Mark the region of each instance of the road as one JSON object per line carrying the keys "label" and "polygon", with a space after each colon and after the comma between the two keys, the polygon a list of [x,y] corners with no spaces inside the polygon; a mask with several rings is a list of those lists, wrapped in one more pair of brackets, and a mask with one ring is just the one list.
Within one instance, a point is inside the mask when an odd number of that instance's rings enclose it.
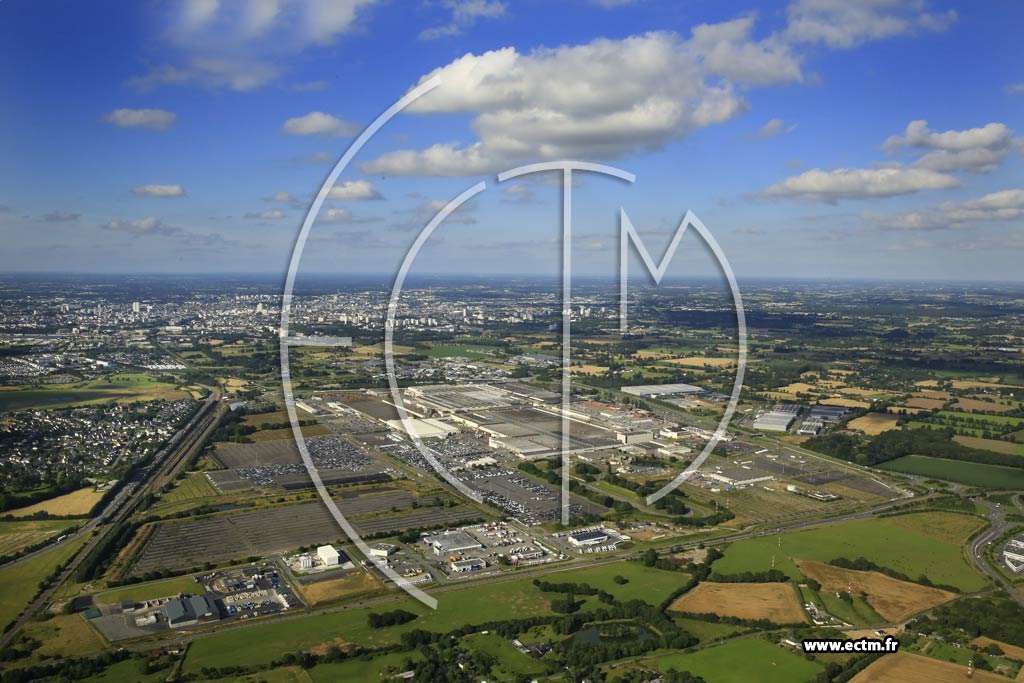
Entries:
{"label": "road", "polygon": [[[4,647],[24,624],[36,618],[47,605],[59,587],[68,580],[93,549],[100,545],[109,533],[130,516],[146,495],[158,489],[175,477],[188,460],[188,456],[197,448],[201,447],[206,437],[216,428],[222,408],[220,400],[222,393],[220,389],[213,389],[195,414],[177,433],[164,448],[155,455],[152,464],[136,473],[131,480],[125,483],[125,494],[116,496],[102,513],[79,532],[93,534],[51,584],[33,600],[14,623],[0,638],[0,648]],[[48,551],[55,546],[47,546]]]}
{"label": "road", "polygon": [[1017,524],[1005,521],[1005,511],[986,500],[980,498],[975,501],[989,512],[986,517],[991,523],[990,527],[974,539],[971,543],[968,550],[970,559],[977,569],[1003,588],[1007,594],[1024,607],[1024,599],[1004,577],[997,570],[990,566],[985,557],[985,550],[990,543]]}

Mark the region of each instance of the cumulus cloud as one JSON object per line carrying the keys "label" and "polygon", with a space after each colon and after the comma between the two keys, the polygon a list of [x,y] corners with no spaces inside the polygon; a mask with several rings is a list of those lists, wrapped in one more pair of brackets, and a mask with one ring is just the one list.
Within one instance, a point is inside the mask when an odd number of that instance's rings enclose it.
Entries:
{"label": "cumulus cloud", "polygon": [[981,224],[1019,220],[1024,219],[1024,189],[1009,189],[985,195],[979,198],[960,202],[944,202],[922,210],[890,214],[870,214],[865,217],[873,224],[878,227],[907,231],[927,231],[972,228]]}
{"label": "cumulus cloud", "polygon": [[246,212],[243,217],[249,219],[272,220],[280,220],[285,218],[286,214],[284,211],[275,209],[276,210],[270,210],[254,212]]}
{"label": "cumulus cloud", "polygon": [[916,120],[909,123],[903,136],[890,136],[882,146],[890,150],[905,148],[929,151],[915,162],[915,166],[940,172],[961,171],[984,173],[994,171],[1018,143],[1012,136],[1012,132],[1005,124],[993,122],[981,127],[963,130],[952,130],[937,132],[930,130],[926,120]]}
{"label": "cumulus cloud", "polygon": [[174,125],[177,119],[176,114],[165,110],[152,108],[138,109],[118,108],[104,115],[103,120],[116,126],[124,128],[141,128],[159,131],[166,131]]}
{"label": "cumulus cloud", "polygon": [[795,43],[821,43],[834,49],[850,48],[864,43],[918,31],[943,32],[957,20],[956,11],[936,12],[926,11],[926,3],[922,0],[800,0],[794,0],[788,7],[788,23],[783,35],[786,40]]}
{"label": "cumulus cloud", "polygon": [[478,54],[467,54],[421,78],[441,75],[443,85],[411,104],[410,111],[422,113],[445,112],[475,114],[471,125],[480,140],[467,144],[446,141],[422,150],[396,150],[364,164],[368,172],[385,174],[468,175],[496,171],[516,161],[561,158],[615,158],[640,149],[657,149],[691,131],[730,120],[748,108],[735,86],[761,86],[801,81],[800,60],[777,38],[753,39],[753,16],[719,24],[697,26],[688,40],[670,32],[656,32],[615,40],[600,38],[584,45],[539,48],[525,54],[511,47]]}
{"label": "cumulus cloud", "polygon": [[170,236],[181,236],[186,233],[182,228],[164,223],[159,216],[148,216],[143,218],[133,219],[114,219],[103,225],[104,229],[125,234],[134,237],[151,235]]}
{"label": "cumulus cloud", "polygon": [[337,184],[331,188],[326,199],[337,200],[377,200],[382,199],[382,196],[370,182],[365,180],[358,180],[354,181],[346,181]]}
{"label": "cumulus cloud", "polygon": [[961,184],[955,177],[925,169],[901,167],[871,169],[841,168],[830,171],[817,168],[789,178],[764,190],[761,195],[768,197],[788,197],[810,199],[834,203],[842,199],[858,199],[881,198],[914,193],[923,190],[946,189],[956,187]]}
{"label": "cumulus cloud", "polygon": [[769,138],[774,137],[782,133],[789,133],[796,129],[796,124],[786,125],[784,120],[780,118],[773,118],[764,124],[756,133],[756,137],[763,138]]}
{"label": "cumulus cloud", "polygon": [[222,2],[218,0],[179,0],[170,4],[166,18],[168,28],[161,36],[176,57],[169,63],[157,65],[146,74],[129,80],[129,84],[143,90],[166,85],[194,85],[243,91],[258,89],[278,80],[285,74],[287,62],[308,48],[333,44],[343,35],[355,30],[367,8],[377,0],[250,0],[246,2]]}
{"label": "cumulus cloud", "polygon": [[41,215],[38,219],[40,222],[51,223],[72,222],[77,221],[82,214],[63,211],[54,211]]}
{"label": "cumulus cloud", "polygon": [[136,196],[144,197],[167,198],[175,198],[184,197],[186,194],[182,186],[174,184],[173,185],[163,184],[148,184],[133,187],[131,191]]}
{"label": "cumulus cloud", "polygon": [[286,191],[278,191],[262,199],[266,202],[274,202],[287,204],[293,206],[297,206],[302,203],[293,195]]}
{"label": "cumulus cloud", "polygon": [[447,24],[426,29],[419,34],[420,39],[429,40],[459,35],[476,23],[479,19],[499,17],[504,15],[507,8],[506,3],[499,0],[444,0],[443,6],[452,12],[450,20]]}
{"label": "cumulus cloud", "polygon": [[360,128],[355,124],[326,113],[318,111],[313,111],[305,115],[287,119],[280,129],[286,134],[300,136],[343,137],[357,134]]}

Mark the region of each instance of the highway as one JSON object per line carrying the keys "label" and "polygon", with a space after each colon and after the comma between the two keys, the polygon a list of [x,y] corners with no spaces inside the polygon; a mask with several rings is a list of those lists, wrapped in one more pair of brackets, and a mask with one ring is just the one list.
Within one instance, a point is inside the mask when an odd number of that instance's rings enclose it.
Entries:
{"label": "highway", "polygon": [[968,549],[970,559],[977,569],[1003,588],[1007,594],[1024,607],[1024,599],[1002,575],[987,562],[985,555],[985,551],[988,545],[995,539],[1017,524],[1005,521],[1005,511],[986,500],[980,498],[975,501],[989,512],[986,517],[991,523],[990,527],[976,537],[971,543]]}
{"label": "highway", "polygon": [[[201,447],[205,439],[216,428],[221,412],[221,390],[214,388],[208,395],[196,413],[154,457],[152,464],[136,473],[124,486],[122,493],[116,496],[102,513],[84,527],[79,533],[64,541],[80,537],[84,532],[93,534],[51,584],[32,601],[13,624],[0,638],[0,648],[4,647],[24,624],[38,616],[49,602],[59,587],[68,580],[93,549],[100,545],[109,533],[129,517],[147,494],[157,490],[177,475],[188,460],[188,456],[197,448]],[[45,549],[53,549],[53,544]]]}

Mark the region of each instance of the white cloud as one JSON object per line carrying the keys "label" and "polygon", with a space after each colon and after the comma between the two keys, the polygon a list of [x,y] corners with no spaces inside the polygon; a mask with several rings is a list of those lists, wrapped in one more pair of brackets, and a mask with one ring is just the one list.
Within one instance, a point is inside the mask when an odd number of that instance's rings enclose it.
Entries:
{"label": "white cloud", "polygon": [[317,221],[329,223],[344,223],[352,220],[352,215],[349,210],[342,208],[330,208],[321,211],[317,216]]}
{"label": "white cloud", "polygon": [[864,43],[918,31],[943,32],[957,20],[957,13],[953,10],[937,13],[925,11],[926,2],[919,0],[795,0],[788,6],[788,24],[783,34],[784,38],[793,43],[822,43],[834,49],[850,48]]}
{"label": "white cloud", "polygon": [[52,211],[39,217],[38,221],[48,223],[71,222],[77,221],[80,218],[81,214],[64,211]]}
{"label": "white cloud", "polygon": [[991,172],[997,168],[1017,143],[1012,136],[1012,131],[1003,123],[990,123],[982,127],[963,130],[950,130],[943,132],[935,132],[929,129],[927,120],[916,120],[909,123],[903,136],[891,136],[882,144],[886,149],[893,150],[908,148],[919,150],[931,150],[918,159],[914,165],[921,168],[942,172],[955,171],[966,171],[978,173]]}
{"label": "white cloud", "polygon": [[786,125],[784,120],[780,118],[773,118],[764,124],[756,133],[756,137],[763,138],[769,138],[774,137],[782,133],[788,134],[797,128],[797,124]]}
{"label": "white cloud", "polygon": [[153,184],[141,185],[132,188],[132,193],[137,196],[144,197],[167,198],[176,198],[185,196],[185,192],[181,185]]}
{"label": "white cloud", "polygon": [[345,181],[332,187],[327,196],[327,199],[336,200],[375,200],[382,199],[382,196],[370,182],[365,180],[357,180],[355,181]]}
{"label": "white cloud", "polygon": [[445,0],[442,5],[451,11],[451,17],[449,23],[439,26],[426,29],[419,34],[420,39],[428,40],[460,35],[463,31],[476,23],[480,18],[493,18],[503,16],[507,8],[506,3],[499,0]]}
{"label": "white cloud", "polygon": [[166,131],[174,125],[177,119],[176,114],[165,110],[149,108],[145,109],[138,109],[118,108],[104,115],[102,119],[116,126],[124,128],[142,128],[160,131]]}
{"label": "white cloud", "polygon": [[255,212],[246,212],[243,217],[249,219],[274,220],[280,220],[285,218],[287,214],[284,211],[275,209],[276,210],[271,210]]}
{"label": "white cloud", "polygon": [[267,202],[276,202],[288,204],[294,206],[301,204],[301,203],[296,197],[285,191],[278,191],[263,199]]}
{"label": "white cloud", "polygon": [[368,172],[386,174],[465,175],[497,171],[515,161],[562,158],[614,158],[640,149],[657,149],[695,129],[725,122],[748,109],[733,83],[755,86],[801,81],[800,61],[780,42],[771,38],[759,41],[752,38],[753,16],[721,24],[697,26],[688,40],[669,32],[657,32],[615,40],[601,38],[583,45],[536,49],[525,55],[511,47],[463,56],[423,77],[421,82],[438,73],[443,85],[415,102],[409,111],[424,113],[438,112],[475,113],[472,126],[480,141],[462,145],[456,142],[440,143],[423,150],[397,150],[363,165]]}
{"label": "white cloud", "polygon": [[895,167],[871,169],[843,168],[827,171],[816,168],[786,179],[782,183],[771,186],[762,192],[763,197],[791,197],[833,202],[843,199],[857,199],[880,198],[914,193],[923,190],[946,189],[956,187],[961,184],[955,177],[920,168]]}
{"label": "white cloud", "polygon": [[890,214],[870,214],[864,217],[876,226],[905,231],[924,231],[973,228],[980,224],[1009,221],[1018,221],[1024,218],[1024,189],[1011,189],[988,194],[976,199],[958,202],[944,202],[922,210]]}
{"label": "white cloud", "polygon": [[151,235],[170,236],[180,236],[186,233],[181,227],[166,225],[159,216],[148,216],[137,219],[113,219],[101,227],[105,229],[126,234],[134,237]]}
{"label": "white cloud", "polygon": [[289,135],[306,136],[337,137],[352,136],[359,132],[360,128],[355,124],[319,111],[313,111],[303,116],[290,118],[282,125],[281,130]]}
{"label": "white cloud", "polygon": [[1005,87],[1006,92],[1011,95],[1018,94],[1024,94],[1024,82],[1020,83],[1015,83],[1007,84]]}
{"label": "white cloud", "polygon": [[366,8],[377,0],[255,0],[222,2],[217,0],[179,0],[170,4],[166,17],[168,26],[162,37],[175,53],[172,62],[155,66],[149,73],[129,80],[129,84],[144,89],[167,85],[195,85],[244,91],[258,89],[280,79],[287,70],[287,63],[311,46],[323,46],[335,43],[339,37],[356,29]]}

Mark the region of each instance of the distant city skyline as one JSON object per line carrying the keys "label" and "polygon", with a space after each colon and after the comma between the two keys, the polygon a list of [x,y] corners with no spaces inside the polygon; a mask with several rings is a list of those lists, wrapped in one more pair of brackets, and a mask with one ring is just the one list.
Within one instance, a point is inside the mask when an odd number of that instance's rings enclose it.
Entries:
{"label": "distant city skyline", "polygon": [[[738,278],[1019,281],[1024,254],[1024,63],[1017,48],[1024,10],[1019,4],[880,0],[793,0],[788,3],[619,1],[550,3],[454,0],[403,5],[366,0],[176,1],[154,4],[41,2],[0,4],[0,37],[9,53],[0,70],[8,97],[0,113],[0,227],[7,238],[0,260],[1,272],[162,273],[283,273],[312,196],[357,133],[412,86],[437,73],[443,84],[381,130],[339,179],[313,230],[301,264],[303,273],[392,274],[420,229],[451,198],[483,178],[489,189],[451,216],[425,248],[411,275],[484,272],[555,277],[560,264],[560,193],[554,177],[497,184],[493,174],[515,165],[562,158],[604,162],[637,174],[636,186],[584,175],[574,190],[574,274],[616,276],[619,206],[625,206],[653,255],[660,255],[686,210],[693,210],[721,242]],[[668,274],[674,279],[717,273],[703,247],[689,235]]]}

